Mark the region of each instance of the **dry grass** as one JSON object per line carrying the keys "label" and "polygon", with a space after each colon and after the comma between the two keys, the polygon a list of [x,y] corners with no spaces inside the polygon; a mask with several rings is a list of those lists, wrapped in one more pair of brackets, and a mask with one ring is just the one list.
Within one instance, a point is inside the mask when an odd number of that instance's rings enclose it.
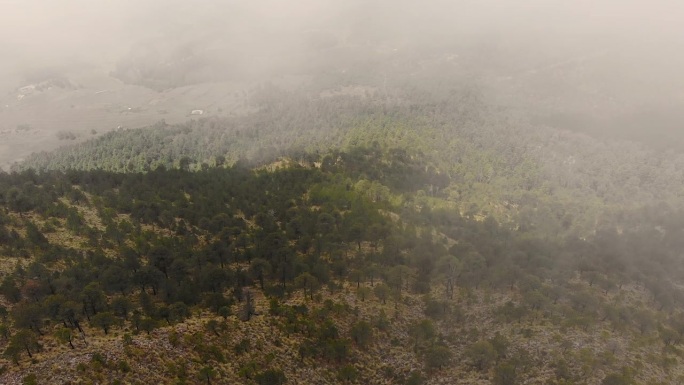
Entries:
{"label": "dry grass", "polygon": [[[241,322],[233,315],[226,321],[209,312],[195,309],[193,317],[182,323],[158,328],[149,335],[134,333],[130,326],[114,328],[109,335],[85,325],[87,341],[77,340],[73,350],[49,335],[42,338],[43,349],[31,363],[24,355],[20,366],[15,366],[2,357],[0,363],[8,369],[0,378],[1,384],[20,384],[23,377],[34,372],[41,383],[107,383],[108,378],[120,378],[125,383],[149,383],[172,384],[178,376],[178,366],[187,365],[187,383],[200,383],[198,372],[204,365],[194,345],[217,346],[226,358],[225,363],[210,362],[217,373],[216,383],[246,383],[238,372],[251,361],[261,368],[282,368],[291,383],[337,384],[339,365],[310,357],[300,362],[298,349],[304,338],[301,334],[286,334],[279,326],[280,320],[269,315],[269,301],[260,290],[252,288],[257,315],[248,322]],[[450,365],[432,374],[429,384],[490,384],[493,370],[482,373],[471,368],[465,351],[473,342],[501,333],[511,341],[510,357],[528,356],[530,364],[521,377],[528,383],[548,383],[555,378],[554,362],[562,356],[587,385],[598,385],[605,374],[625,365],[638,368],[638,383],[678,383],[684,373],[684,352],[665,354],[665,347],[654,331],[641,336],[632,326],[623,331],[614,331],[608,322],[598,321],[586,328],[567,325],[563,317],[549,317],[534,313],[521,322],[505,323],[497,319],[496,310],[509,301],[520,303],[523,296],[516,290],[493,291],[484,288],[468,291],[461,289],[449,303],[463,311],[462,320],[446,319],[435,322],[439,332],[455,356]],[[349,363],[358,370],[360,380],[356,383],[393,384],[398,380],[386,374],[389,367],[397,375],[406,377],[413,371],[424,371],[423,359],[413,351],[413,341],[408,332],[410,325],[424,318],[422,296],[406,293],[396,305],[390,298],[384,305],[372,295],[363,302],[356,296],[356,284],[347,283],[333,295],[323,288],[317,293],[321,296],[313,301],[296,292],[283,303],[287,305],[305,304],[311,309],[322,307],[325,300],[347,305],[351,311],[331,314],[342,336],[348,338],[351,325],[358,320],[371,320],[383,311],[392,322],[388,332],[375,331],[374,342],[366,348],[353,347]],[[578,275],[569,282],[604,301],[637,307],[650,306],[650,297],[642,287],[631,284],[605,294],[597,286],[591,287]],[[66,231],[61,220],[55,231],[46,235],[50,242],[68,247],[82,247],[86,239]],[[102,229],[102,223],[93,208],[75,205],[89,226]],[[10,272],[18,263],[27,264],[31,260],[0,255],[0,272]],[[241,355],[234,354],[233,347],[244,338],[250,342],[250,351]],[[216,336],[204,327],[210,319],[220,323],[220,335]],[[442,299],[444,293],[438,282],[433,282],[433,297]],[[95,353],[102,355],[109,364],[103,365],[92,362]],[[11,217],[16,231],[23,233],[21,218]],[[28,218],[41,228],[46,223],[39,217],[28,214]],[[125,360],[131,371],[122,371],[118,365]],[[124,334],[132,335],[130,343],[124,343]],[[45,326],[46,333],[59,325]],[[233,307],[233,314],[238,313],[239,303]],[[6,341],[0,341],[0,351],[6,346]],[[669,356],[670,365],[660,364]]]}
{"label": "dry grass", "polygon": [[[255,362],[261,367],[275,367],[283,370],[291,383],[310,384],[312,379],[321,384],[337,384],[337,365],[312,358],[299,362],[298,347],[303,337],[299,334],[286,335],[278,326],[279,320],[268,315],[268,300],[258,289],[253,289],[257,315],[248,322],[241,322],[233,315],[226,321],[205,310],[185,322],[157,329],[148,336],[144,333],[133,335],[130,345],[123,344],[123,335],[133,331],[116,328],[106,337],[101,330],[86,328],[88,344],[78,341],[75,351],[49,337],[44,338],[44,351],[36,355],[36,363],[30,363],[24,358],[20,367],[10,365],[9,372],[0,377],[0,383],[15,384],[28,373],[36,373],[42,381],[61,381],[116,376],[130,382],[171,384],[176,374],[169,368],[181,362],[187,365],[189,383],[198,383],[198,372],[202,366],[191,336],[197,335],[203,346],[217,345],[226,357],[226,363],[210,363],[217,372],[216,383],[246,383],[238,373],[248,362]],[[508,337],[511,343],[512,356],[528,353],[532,362],[524,377],[535,383],[547,383],[554,378],[553,359],[563,356],[578,372],[586,374],[586,384],[599,384],[604,372],[625,364],[634,365],[661,351],[658,344],[651,336],[641,340],[632,332],[623,333],[612,331],[608,325],[600,323],[585,330],[554,324],[546,318],[529,319],[520,324],[497,322],[493,311],[509,300],[517,301],[518,293],[489,293],[485,290],[474,290],[469,296],[462,292],[451,303],[460,306],[464,313],[463,322],[437,321],[440,334],[446,337],[454,356],[453,364],[433,374],[430,384],[490,384],[492,372],[479,373],[471,368],[464,353],[473,340],[492,337],[497,331]],[[351,325],[358,319],[369,320],[383,310],[392,322],[388,332],[375,332],[374,344],[364,349],[353,347],[351,363],[360,372],[361,383],[392,384],[396,381],[386,375],[385,370],[388,365],[398,374],[406,376],[412,371],[423,369],[422,359],[413,352],[408,329],[411,324],[424,318],[421,297],[408,294],[396,306],[391,300],[384,304],[373,298],[362,301],[355,296],[356,285],[347,285],[334,295],[322,290],[318,301],[306,300],[300,292],[283,302],[288,305],[305,304],[311,309],[322,306],[327,298],[339,304],[346,303],[358,312],[332,314],[342,336],[348,337]],[[684,364],[678,357],[673,368],[668,371],[654,364],[645,365],[640,371],[640,381],[658,381],[675,384]],[[122,373],[113,367],[100,368],[91,362],[93,353],[101,353],[111,364],[126,360],[132,369],[129,373]],[[233,347],[244,338],[250,342],[250,351],[242,355],[233,354]],[[220,336],[215,336],[203,326],[212,319],[220,322]],[[616,341],[619,347],[614,354],[608,352],[609,341]],[[628,296],[640,301],[638,291],[627,287]],[[79,363],[86,366],[85,370],[78,370]],[[178,343],[172,343],[173,335],[177,336]]]}

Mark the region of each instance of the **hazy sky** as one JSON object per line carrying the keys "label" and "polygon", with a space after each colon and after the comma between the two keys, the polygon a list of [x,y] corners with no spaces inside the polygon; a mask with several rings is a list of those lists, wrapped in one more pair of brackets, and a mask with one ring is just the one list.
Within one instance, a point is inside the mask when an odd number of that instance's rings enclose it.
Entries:
{"label": "hazy sky", "polygon": [[306,31],[330,31],[342,39],[353,37],[356,44],[367,37],[375,42],[385,39],[396,45],[407,42],[410,49],[431,44],[464,43],[505,52],[495,60],[509,60],[523,72],[529,67],[549,65],[581,55],[591,55],[609,50],[613,53],[607,62],[626,77],[636,77],[649,72],[644,82],[658,81],[665,83],[678,74],[680,63],[684,62],[680,49],[684,44],[684,2],[672,0],[308,0],[202,1],[152,0],[0,0],[0,49],[3,59],[0,64],[0,83],[16,82],[32,70],[53,66],[67,67],[76,64],[97,64],[111,70],[119,59],[137,45],[146,44],[163,48],[169,45],[200,41],[218,42],[224,51],[248,61],[254,56],[266,56],[271,65],[298,65],[297,51],[310,48],[301,42]]}
{"label": "hazy sky", "polygon": [[579,42],[592,45],[592,38],[599,36],[633,41],[637,44],[656,43],[664,40],[678,42],[684,40],[682,22],[684,2],[671,0],[436,0],[429,1],[347,0],[299,0],[293,1],[271,0],[244,1],[110,0],[0,0],[0,47],[4,57],[15,64],[26,65],[36,61],[58,63],[76,59],[111,58],[138,40],[158,35],[179,33],[184,30],[189,34],[199,34],[204,29],[212,33],[241,34],[255,34],[253,44],[269,45],[270,41],[259,40],[258,30],[285,32],[321,28],[336,23],[341,26],[354,26],[360,22],[373,21],[368,29],[387,29],[396,34],[478,34],[499,35],[503,38],[525,39],[529,45],[548,44],[548,39],[559,39],[568,43]]}

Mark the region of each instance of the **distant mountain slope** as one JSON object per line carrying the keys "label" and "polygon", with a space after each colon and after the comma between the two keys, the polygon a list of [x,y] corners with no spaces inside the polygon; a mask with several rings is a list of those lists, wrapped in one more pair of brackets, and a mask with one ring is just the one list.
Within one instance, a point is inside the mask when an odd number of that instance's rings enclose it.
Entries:
{"label": "distant mountain slope", "polygon": [[[229,118],[209,118],[176,125],[158,124],[150,128],[112,132],[92,141],[53,152],[33,155],[16,169],[100,169],[123,172],[152,170],[160,166],[171,168],[182,166],[193,170],[241,161],[257,165],[269,163],[280,158],[288,158],[298,162],[311,163],[311,154],[324,154],[356,147],[365,147],[394,161],[402,158],[415,160],[438,175],[435,180],[416,186],[431,196],[443,197],[459,206],[463,212],[495,214],[500,220],[514,220],[519,223],[526,218],[540,228],[563,232],[571,230],[544,226],[545,207],[560,205],[580,232],[594,231],[612,210],[664,203],[679,207],[684,193],[684,155],[673,152],[655,152],[638,144],[616,141],[606,142],[570,132],[535,126],[510,112],[488,106],[466,89],[439,96],[393,93],[389,100],[379,92],[369,92],[365,96],[340,94],[324,97],[308,93],[286,91],[274,86],[262,88],[252,94],[250,104],[256,112]],[[333,156],[327,161],[331,166],[343,160]]]}
{"label": "distant mountain slope", "polygon": [[81,71],[62,78],[49,78],[43,81],[26,84],[0,98],[0,142],[4,147],[0,149],[0,168],[5,168],[12,163],[23,159],[33,152],[50,151],[73,141],[80,142],[121,127],[127,128],[144,127],[162,120],[176,125],[197,116],[190,115],[193,110],[201,110],[204,116],[227,116],[244,113],[247,109],[244,96],[251,85],[237,82],[205,83],[158,92],[140,86],[128,85],[97,71]]}

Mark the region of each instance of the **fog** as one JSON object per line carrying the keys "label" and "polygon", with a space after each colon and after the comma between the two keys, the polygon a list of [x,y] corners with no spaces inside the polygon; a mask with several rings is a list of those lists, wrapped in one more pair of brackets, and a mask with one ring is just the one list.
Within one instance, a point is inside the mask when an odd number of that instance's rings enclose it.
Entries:
{"label": "fog", "polygon": [[[680,73],[684,59],[679,49],[684,41],[684,5],[677,1],[613,0],[608,1],[508,0],[360,1],[305,0],[287,3],[279,0],[195,2],[169,0],[91,2],[83,0],[1,0],[0,47],[4,59],[0,65],[0,94],[9,93],[18,87],[54,76],[70,77],[87,70],[110,74],[125,82],[146,86],[156,91],[206,82],[246,80],[257,82],[285,76],[306,76],[324,73],[371,72],[382,66],[385,82],[397,83],[421,70],[434,80],[423,85],[467,81],[477,85],[496,103],[523,110],[544,124],[646,140],[655,128],[669,139],[679,139],[684,80]],[[345,82],[360,82],[359,78],[346,77]]]}
{"label": "fog", "polygon": [[3,0],[0,20],[1,46],[7,63],[15,68],[34,68],[46,65],[70,65],[81,62],[110,64],[125,52],[140,43],[152,40],[166,44],[180,44],[201,39],[236,42],[237,50],[252,54],[276,50],[284,45],[289,48],[302,47],[301,34],[310,31],[326,31],[341,37],[353,38],[357,41],[399,43],[409,41],[429,44],[433,38],[443,43],[470,43],[490,48],[494,45],[509,45],[525,51],[518,54],[534,56],[540,60],[565,57],[627,44],[634,53],[660,47],[666,59],[672,59],[672,48],[684,38],[680,23],[684,6],[675,1],[614,0],[606,1],[521,0],[505,1],[486,0],[434,1],[423,3],[405,0],[351,1],[307,0],[288,3],[276,0],[207,2],[198,4],[174,0],[92,2],[80,0]]}

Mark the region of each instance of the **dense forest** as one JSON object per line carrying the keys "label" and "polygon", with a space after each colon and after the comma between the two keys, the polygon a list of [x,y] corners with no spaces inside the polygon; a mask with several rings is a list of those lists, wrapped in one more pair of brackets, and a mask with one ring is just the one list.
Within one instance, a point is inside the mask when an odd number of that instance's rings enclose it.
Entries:
{"label": "dense forest", "polygon": [[[386,94],[368,89],[362,96],[341,90],[324,94],[302,90],[287,91],[272,85],[265,85],[252,90],[249,99],[253,112],[243,116],[194,120],[181,125],[167,125],[163,121],[152,127],[111,132],[95,140],[49,153],[35,154],[26,161],[15,166],[16,171],[32,168],[37,170],[98,169],[120,172],[145,172],[160,167],[199,170],[241,162],[256,167],[283,159],[310,166],[317,156],[324,163],[355,162],[359,159],[342,159],[336,151],[354,158],[360,146],[379,152],[393,152],[393,158],[382,161],[401,162],[408,160],[432,173],[430,182],[414,181],[401,170],[388,183],[391,188],[414,183],[427,199],[434,197],[460,208],[462,213],[491,215],[501,222],[525,222],[554,234],[592,235],[604,222],[611,223],[616,212],[665,204],[679,209],[684,191],[684,155],[673,151],[655,151],[633,142],[603,141],[584,135],[533,124],[521,116],[486,103],[478,93],[468,87],[433,93],[395,89]],[[551,227],[551,216],[565,217],[564,228]]]}
{"label": "dense forest", "polygon": [[[101,145],[140,136],[168,136],[168,140],[143,142],[132,164],[153,154],[182,150],[175,168],[161,163],[144,173],[118,173],[102,170],[34,171],[0,174],[3,319],[1,334],[5,378],[21,375],[24,381],[59,382],[76,376],[86,382],[115,378],[112,383],[304,383],[313,375],[328,383],[443,383],[461,379],[507,385],[532,381],[561,384],[675,383],[682,379],[684,322],[680,255],[684,213],[666,204],[673,187],[657,191],[635,177],[641,205],[615,210],[622,197],[600,195],[597,186],[569,184],[575,175],[551,179],[527,152],[516,155],[515,148],[528,148],[530,136],[509,135],[489,144],[461,127],[447,147],[462,143],[463,154],[427,152],[427,147],[441,140],[413,131],[398,109],[380,114],[370,108],[362,131],[351,126],[339,128],[340,149],[307,149],[255,158],[241,155],[229,162],[218,152],[188,141],[220,131],[210,119],[185,126],[120,132],[56,155],[54,159],[115,147]],[[604,214],[591,232],[578,232],[576,224],[596,219],[593,212],[565,212],[564,194],[593,194]],[[42,367],[56,351],[76,362],[57,371]],[[488,212],[487,208],[505,204],[489,191],[521,184],[506,190],[509,208]],[[464,211],[459,199],[474,200],[481,191],[484,203]],[[602,151],[605,157],[628,160],[625,154]],[[265,129],[253,139],[277,137]],[[463,161],[448,169],[449,161],[461,156]],[[101,154],[97,162],[112,160],[114,155]],[[643,173],[657,181],[668,169],[657,174]],[[206,141],[220,146],[230,141]],[[497,144],[512,151],[496,151]],[[573,148],[591,154],[591,148]],[[676,188],[679,179],[667,181]]]}

